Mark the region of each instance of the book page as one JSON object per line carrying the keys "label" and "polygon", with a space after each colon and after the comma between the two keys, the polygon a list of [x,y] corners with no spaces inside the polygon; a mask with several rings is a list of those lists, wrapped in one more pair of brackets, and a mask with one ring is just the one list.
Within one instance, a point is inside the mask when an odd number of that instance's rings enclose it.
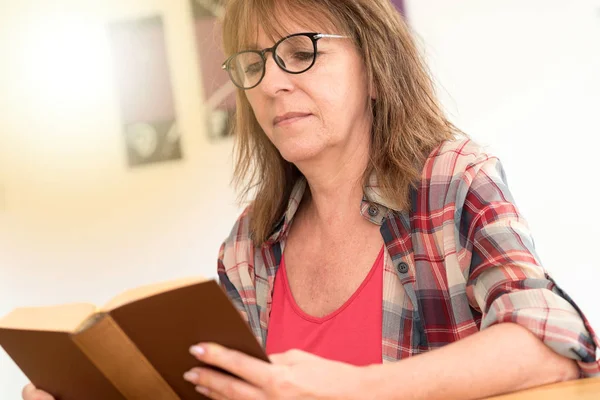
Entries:
{"label": "book page", "polygon": [[116,296],[101,308],[101,311],[110,311],[129,303],[158,294],[182,287],[188,286],[207,281],[204,277],[197,276],[195,277],[189,277],[163,282],[151,284],[128,290]]}
{"label": "book page", "polygon": [[10,329],[40,331],[71,332],[75,331],[80,324],[94,314],[96,310],[95,306],[91,304],[76,303],[56,306],[32,307],[27,307],[17,308],[0,320],[0,329]]}

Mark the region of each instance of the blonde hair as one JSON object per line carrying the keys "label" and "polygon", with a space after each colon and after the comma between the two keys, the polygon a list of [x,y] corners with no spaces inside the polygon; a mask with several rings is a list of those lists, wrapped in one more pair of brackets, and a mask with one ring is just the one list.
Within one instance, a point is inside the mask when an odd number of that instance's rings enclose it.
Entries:
{"label": "blonde hair", "polygon": [[[272,38],[284,36],[275,16],[284,15],[294,22],[305,25],[316,20],[320,28],[330,27],[336,31],[322,33],[346,34],[351,37],[363,58],[370,87],[377,95],[372,107],[373,115],[370,162],[364,174],[365,184],[371,173],[375,172],[382,195],[405,210],[410,207],[409,190],[420,181],[424,161],[433,149],[459,132],[445,117],[435,96],[432,80],[403,18],[389,0],[228,0],[223,23],[223,36],[225,52],[229,55],[246,48],[256,42],[259,27]],[[258,123],[243,90],[238,90],[236,119],[234,125],[236,163],[233,181],[240,194],[240,199],[246,199],[251,192],[255,193],[251,208],[251,230],[255,246],[266,241],[284,212],[294,184],[301,174],[293,164],[284,160]]]}

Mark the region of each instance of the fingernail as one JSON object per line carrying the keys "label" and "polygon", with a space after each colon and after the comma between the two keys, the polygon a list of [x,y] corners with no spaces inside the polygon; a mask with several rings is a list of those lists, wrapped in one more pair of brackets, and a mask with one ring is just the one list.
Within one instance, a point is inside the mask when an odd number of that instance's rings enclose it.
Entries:
{"label": "fingernail", "polygon": [[189,371],[183,374],[184,379],[190,382],[192,382],[198,379],[199,377],[197,373],[192,371]]}
{"label": "fingernail", "polygon": [[197,345],[190,347],[190,353],[196,356],[201,356],[205,354],[205,349],[202,347]]}
{"label": "fingernail", "polygon": [[204,395],[208,395],[209,394],[209,390],[205,387],[200,386],[196,386],[196,391]]}

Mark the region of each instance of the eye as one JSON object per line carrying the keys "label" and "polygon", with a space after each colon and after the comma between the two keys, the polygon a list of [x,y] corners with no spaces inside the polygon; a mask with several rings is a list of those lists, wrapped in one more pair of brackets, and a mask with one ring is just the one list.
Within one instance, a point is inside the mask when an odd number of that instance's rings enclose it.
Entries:
{"label": "eye", "polygon": [[261,73],[262,65],[262,63],[258,62],[250,64],[244,69],[244,72],[248,75],[253,75]]}
{"label": "eye", "polygon": [[314,53],[312,52],[298,51],[293,54],[293,56],[294,60],[302,62],[305,61],[310,61],[313,59]]}

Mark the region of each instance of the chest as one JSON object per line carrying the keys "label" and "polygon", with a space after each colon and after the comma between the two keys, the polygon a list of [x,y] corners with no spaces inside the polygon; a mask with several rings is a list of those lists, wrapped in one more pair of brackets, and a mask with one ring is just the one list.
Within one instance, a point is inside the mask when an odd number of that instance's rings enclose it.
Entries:
{"label": "chest", "polygon": [[327,241],[310,239],[310,236],[303,236],[304,240],[299,240],[293,237],[287,242],[284,253],[287,278],[292,295],[298,307],[307,314],[316,317],[323,317],[335,311],[347,302],[366,279],[374,265],[383,246],[383,241],[378,226],[373,225],[354,232],[350,235],[342,235]]}

